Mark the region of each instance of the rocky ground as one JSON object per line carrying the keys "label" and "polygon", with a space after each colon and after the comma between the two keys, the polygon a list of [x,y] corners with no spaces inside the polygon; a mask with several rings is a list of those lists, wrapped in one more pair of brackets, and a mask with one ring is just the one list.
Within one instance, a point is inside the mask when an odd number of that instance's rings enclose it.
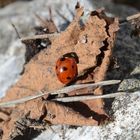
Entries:
{"label": "rocky ground", "polygon": [[[140,131],[140,118],[138,117],[140,114],[140,90],[139,92],[140,84],[140,46],[139,48],[140,41],[138,37],[131,38],[130,35],[133,28],[128,24],[120,25],[120,29],[118,33],[113,56],[117,57],[118,61],[119,68],[114,70],[109,71],[108,75],[108,79],[121,79],[122,81],[118,88],[120,90],[126,90],[131,89],[131,94],[123,96],[118,97],[113,101],[111,111],[109,110],[110,113],[114,112],[114,121],[108,123],[102,126],[94,127],[84,127],[86,126],[76,128],[67,126],[53,126],[54,132],[50,129],[48,129],[35,139],[38,140],[43,140],[48,139],[59,140],[64,138],[68,140],[79,139],[92,139],[97,140],[108,139],[113,140],[133,139],[138,140],[140,137],[139,129]],[[39,23],[35,16],[35,12],[39,15],[47,18],[49,14],[48,7],[51,7],[54,21],[58,27],[60,31],[64,29],[67,25],[65,20],[57,14],[57,9],[63,14],[71,21],[73,17],[71,11],[72,12],[77,1],[68,1],[60,0],[62,1],[41,0],[39,1],[35,0],[30,2],[17,2],[9,5],[4,8],[0,9],[0,41],[1,39],[0,48],[0,96],[3,97],[7,89],[18,80],[23,69],[25,49],[23,44],[19,40],[11,23],[13,23],[16,27],[19,32],[20,36],[24,36],[33,34],[33,27]],[[117,5],[112,3],[108,1],[101,0],[99,4],[99,0],[89,1],[84,1],[84,0],[80,3],[86,7],[85,11],[98,8],[105,7],[106,11],[109,16],[118,16],[121,18],[134,14],[138,12],[136,9],[122,5]]]}

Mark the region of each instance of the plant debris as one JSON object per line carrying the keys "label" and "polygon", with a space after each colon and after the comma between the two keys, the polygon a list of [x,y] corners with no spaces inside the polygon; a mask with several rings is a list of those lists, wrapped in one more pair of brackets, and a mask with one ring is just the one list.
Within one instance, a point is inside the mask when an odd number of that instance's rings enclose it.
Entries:
{"label": "plant debris", "polygon": [[[83,22],[82,18],[84,15],[83,7],[78,4],[76,6],[76,14],[73,20],[69,25],[65,31],[58,33],[58,31],[52,20],[46,21],[47,28],[47,34],[43,32],[32,38],[25,38],[21,40],[26,44],[27,48],[27,59],[24,71],[19,81],[12,87],[8,90],[6,96],[0,100],[1,103],[7,101],[16,100],[27,96],[31,96],[40,91],[49,92],[56,91],[66,86],[59,82],[55,73],[55,64],[58,58],[63,55],[67,53],[75,53],[78,57],[78,72],[79,76],[71,83],[72,85],[77,84],[96,83],[104,80],[109,66],[112,54],[112,50],[114,46],[115,39],[116,33],[119,28],[118,18],[110,18],[105,15],[103,9],[99,9],[91,12],[87,20]],[[65,102],[58,102],[50,99],[54,99],[58,96],[48,95],[43,96],[43,98],[39,98],[26,102],[22,104],[19,104],[14,107],[4,108],[3,107],[1,112],[8,117],[6,120],[0,117],[0,128],[3,132],[2,139],[9,139],[13,136],[22,135],[24,133],[17,133],[17,123],[20,119],[28,113],[28,120],[35,120],[41,122],[45,121],[51,124],[64,124],[80,126],[83,125],[98,125],[109,118],[104,109],[104,103],[103,99],[88,100],[73,102],[63,103]],[[83,95],[100,95],[104,93],[101,87],[97,87],[95,88],[84,88],[67,93],[64,93],[63,97],[68,96],[68,97],[75,96],[78,92],[78,96]],[[38,46],[44,40],[49,42],[45,47],[38,50]],[[43,37],[38,44],[38,41],[37,37],[42,37]],[[30,128],[30,124],[26,123],[25,127]],[[29,44],[28,41],[33,42],[34,45]],[[27,118],[25,117],[23,118],[27,121]],[[13,135],[13,130],[16,133]],[[44,29],[44,27],[40,30]]]}
{"label": "plant debris", "polygon": [[[26,63],[36,54],[40,52],[41,50],[50,46],[51,45],[51,41],[47,38],[46,37],[44,38],[35,39],[33,40],[34,39],[26,40],[27,39],[21,41],[26,45],[26,53],[25,55]],[[56,33],[54,32],[58,32],[57,28],[54,23],[52,19],[51,10],[50,11],[50,18],[49,20],[45,20],[40,17],[36,14],[35,15],[40,22],[41,24],[41,26],[38,26],[34,27],[35,31],[36,31],[35,35],[51,34]]]}
{"label": "plant debris", "polygon": [[133,37],[133,36],[136,37],[138,37],[136,36],[140,37],[140,13],[138,13],[127,17],[126,19],[122,19],[120,20],[120,24],[121,24],[125,23],[130,22],[130,24],[131,24],[133,29],[130,36]]}

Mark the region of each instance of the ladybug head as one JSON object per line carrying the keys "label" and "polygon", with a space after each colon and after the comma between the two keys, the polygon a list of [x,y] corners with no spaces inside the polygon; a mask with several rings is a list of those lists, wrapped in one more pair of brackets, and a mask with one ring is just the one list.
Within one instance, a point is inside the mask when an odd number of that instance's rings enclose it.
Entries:
{"label": "ladybug head", "polygon": [[77,63],[79,63],[79,59],[76,53],[74,52],[69,52],[71,53],[67,53],[62,56],[62,58],[67,58],[65,57],[74,58],[75,59]]}

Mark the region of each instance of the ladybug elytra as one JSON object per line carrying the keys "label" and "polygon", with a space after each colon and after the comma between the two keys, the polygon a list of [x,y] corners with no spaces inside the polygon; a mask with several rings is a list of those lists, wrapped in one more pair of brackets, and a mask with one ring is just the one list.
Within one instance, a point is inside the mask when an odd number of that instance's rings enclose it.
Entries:
{"label": "ladybug elytra", "polygon": [[62,56],[64,57],[59,58],[56,63],[56,74],[59,80],[60,81],[64,84],[67,84],[74,80],[76,77],[78,72],[77,71],[77,63],[75,58],[73,57],[66,57]]}

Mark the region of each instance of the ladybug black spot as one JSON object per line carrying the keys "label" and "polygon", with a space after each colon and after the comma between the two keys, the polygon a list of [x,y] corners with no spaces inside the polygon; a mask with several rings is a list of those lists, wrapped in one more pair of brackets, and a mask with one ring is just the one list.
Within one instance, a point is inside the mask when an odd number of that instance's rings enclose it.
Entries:
{"label": "ladybug black spot", "polygon": [[61,59],[60,57],[60,61],[65,61],[65,58],[63,56]]}
{"label": "ladybug black spot", "polygon": [[56,65],[56,70],[58,68]]}
{"label": "ladybug black spot", "polygon": [[65,79],[70,80],[71,80],[71,77],[68,77]]}
{"label": "ladybug black spot", "polygon": [[74,65],[72,65],[72,69],[74,69]]}
{"label": "ladybug black spot", "polygon": [[62,71],[67,71],[68,68],[66,67],[61,68],[64,70]]}

